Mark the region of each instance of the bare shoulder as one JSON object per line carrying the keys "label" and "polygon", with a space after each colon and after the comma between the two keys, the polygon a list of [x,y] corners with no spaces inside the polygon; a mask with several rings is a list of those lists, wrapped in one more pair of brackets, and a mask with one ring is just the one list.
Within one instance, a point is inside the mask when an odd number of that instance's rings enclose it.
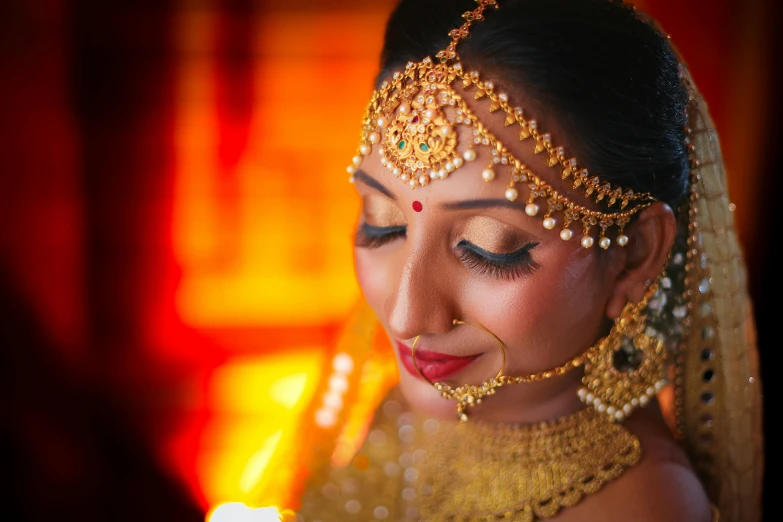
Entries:
{"label": "bare shoulder", "polygon": [[665,426],[661,427],[655,418],[644,415],[629,423],[628,428],[638,437],[642,446],[642,459],[615,480],[607,484],[597,493],[584,499],[579,519],[588,519],[595,522],[625,521],[646,522],[709,522],[713,519],[711,505],[701,482],[689,462],[687,456]]}
{"label": "bare shoulder", "polygon": [[677,462],[651,458],[644,458],[637,465],[628,470],[614,482],[605,486],[601,501],[596,506],[599,511],[592,520],[631,520],[639,522],[673,522],[677,521],[698,522],[710,522],[712,517],[711,507],[703,487],[694,471]]}

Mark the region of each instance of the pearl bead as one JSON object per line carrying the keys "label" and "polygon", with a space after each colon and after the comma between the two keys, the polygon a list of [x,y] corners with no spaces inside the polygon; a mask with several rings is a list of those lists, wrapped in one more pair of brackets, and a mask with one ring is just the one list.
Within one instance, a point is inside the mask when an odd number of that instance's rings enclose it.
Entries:
{"label": "pearl bead", "polygon": [[540,208],[537,204],[533,203],[528,203],[525,207],[525,213],[529,216],[534,216],[538,213]]}
{"label": "pearl bead", "polygon": [[641,406],[646,406],[646,405],[649,401],[649,397],[645,395],[644,395],[640,397],[639,397],[638,401]]}
{"label": "pearl bead", "polygon": [[366,156],[366,155],[370,154],[371,150],[371,148],[370,146],[366,144],[362,144],[359,149],[361,154]]}
{"label": "pearl bead", "polygon": [[342,395],[338,392],[334,391],[329,391],[324,395],[323,400],[323,404],[331,408],[331,409],[338,410],[342,409],[343,405]]}
{"label": "pearl bead", "polygon": [[447,172],[451,172],[455,170],[455,167],[453,163],[449,162],[447,162],[444,166],[444,167]]}
{"label": "pearl bead", "polygon": [[516,189],[512,188],[508,188],[505,192],[505,197],[510,201],[514,201],[518,198],[518,193]]}
{"label": "pearl bead", "polygon": [[460,157],[455,157],[452,162],[454,164],[455,168],[458,168],[462,166],[463,164],[463,159]]}
{"label": "pearl bead", "polygon": [[592,237],[587,235],[586,235],[582,237],[581,242],[582,247],[587,248],[589,248],[593,246],[594,241]]}
{"label": "pearl bead", "polygon": [[607,237],[604,236],[599,239],[599,246],[603,249],[608,249],[611,243],[611,240]]}
{"label": "pearl bead", "polygon": [[420,185],[422,186],[426,186],[429,182],[430,180],[429,176],[425,175],[421,175],[418,180]]}
{"label": "pearl bead", "polygon": [[404,173],[400,175],[400,179],[404,182],[407,182],[410,178],[410,176],[406,173]]}
{"label": "pearl bead", "polygon": [[593,402],[595,398],[593,394],[592,393],[588,393],[586,397],[586,401],[589,403],[591,403]]}
{"label": "pearl bead", "polygon": [[447,125],[443,125],[440,129],[441,133],[444,137],[449,136],[452,132],[453,130],[451,126]]}
{"label": "pearl bead", "polygon": [[482,171],[481,175],[484,180],[484,181],[488,182],[494,179],[495,178],[495,174],[493,170],[488,168]]}
{"label": "pearl bead", "polygon": [[411,178],[408,183],[412,187],[410,188],[415,188],[417,185],[417,181],[415,178]]}
{"label": "pearl bead", "polygon": [[427,109],[424,113],[424,116],[429,119],[433,119],[435,115],[435,111],[431,109]]}
{"label": "pearl bead", "polygon": [[630,404],[626,404],[623,406],[623,410],[625,414],[630,414],[633,409],[631,405]]}
{"label": "pearl bead", "polygon": [[573,231],[569,229],[562,229],[560,233],[560,235],[561,239],[566,241],[571,239],[573,236]]}
{"label": "pearl bead", "polygon": [[555,227],[556,223],[555,219],[551,217],[548,217],[543,220],[543,227],[549,230],[553,229]]}
{"label": "pearl bead", "polygon": [[399,112],[402,114],[408,114],[410,111],[410,105],[407,103],[402,103],[399,107]]}
{"label": "pearl bead", "polygon": [[472,149],[468,149],[463,153],[463,157],[465,161],[472,161],[476,159],[476,152]]}
{"label": "pearl bead", "polygon": [[429,177],[432,179],[434,179],[438,178],[438,172],[434,170],[431,170],[429,173]]}
{"label": "pearl bead", "polygon": [[445,179],[447,178],[449,173],[444,169],[440,169],[438,172],[438,175],[440,179]]}
{"label": "pearl bead", "polygon": [[354,165],[358,166],[362,163],[363,159],[363,157],[359,155],[357,155],[352,158]]}
{"label": "pearl bead", "polygon": [[381,117],[382,118],[378,118],[377,123],[378,126],[382,128],[385,128],[387,124],[387,120],[386,119]]}
{"label": "pearl bead", "polygon": [[380,135],[377,133],[374,132],[369,135],[369,141],[374,144],[378,143],[380,140]]}
{"label": "pearl bead", "polygon": [[628,237],[625,235],[621,234],[616,238],[616,242],[620,247],[625,246],[628,242]]}
{"label": "pearl bead", "polygon": [[401,173],[401,170],[398,168],[394,168],[392,171],[392,172],[395,177],[399,177]]}
{"label": "pearl bead", "polygon": [[614,414],[615,419],[619,421],[623,420],[623,419],[625,416],[624,412],[621,410],[617,410]]}
{"label": "pearl bead", "polygon": [[610,415],[614,415],[614,414],[616,410],[613,406],[610,406],[606,409],[606,413]]}
{"label": "pearl bead", "polygon": [[315,412],[315,421],[317,425],[324,428],[328,428],[334,425],[337,421],[337,416],[333,409],[322,408]]}
{"label": "pearl bead", "polygon": [[381,165],[383,166],[387,166],[388,160],[384,157],[382,157],[380,161]]}
{"label": "pearl bead", "polygon": [[354,174],[356,171],[357,170],[355,166],[353,165],[351,165],[346,168],[346,169],[349,174]]}

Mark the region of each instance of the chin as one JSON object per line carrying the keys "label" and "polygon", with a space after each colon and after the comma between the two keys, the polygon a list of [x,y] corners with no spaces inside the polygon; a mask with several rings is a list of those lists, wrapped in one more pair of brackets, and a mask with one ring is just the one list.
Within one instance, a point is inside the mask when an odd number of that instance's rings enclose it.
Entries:
{"label": "chin", "polygon": [[407,375],[402,375],[400,381],[400,389],[407,403],[409,409],[423,415],[439,419],[456,419],[456,411],[457,405],[456,401],[444,399],[436,389],[429,384],[424,382],[417,378]]}

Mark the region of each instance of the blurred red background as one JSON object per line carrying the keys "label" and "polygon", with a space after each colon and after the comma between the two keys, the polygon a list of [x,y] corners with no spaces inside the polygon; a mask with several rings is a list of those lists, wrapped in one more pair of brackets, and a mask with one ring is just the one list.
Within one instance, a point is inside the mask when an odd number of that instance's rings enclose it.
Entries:
{"label": "blurred red background", "polygon": [[[299,419],[334,347],[339,325],[359,294],[353,278],[350,236],[357,205],[344,168],[355,149],[361,115],[372,86],[385,21],[393,1],[144,0],[115,2],[32,0],[0,3],[0,292],[1,336],[4,362],[2,440],[5,511],[15,520],[231,520],[226,504],[281,505],[290,491],[297,430],[307,429]],[[757,317],[764,384],[770,381],[773,268],[774,200],[780,181],[781,102],[779,7],[773,0],[648,0],[635,3],[658,19],[682,52],[709,104],[722,139],[740,240],[744,246]]]}

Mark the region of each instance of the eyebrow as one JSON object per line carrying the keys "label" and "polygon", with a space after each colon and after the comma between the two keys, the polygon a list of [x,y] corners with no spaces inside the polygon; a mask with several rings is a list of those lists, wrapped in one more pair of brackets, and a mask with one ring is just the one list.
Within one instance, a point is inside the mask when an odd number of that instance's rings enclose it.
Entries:
{"label": "eyebrow", "polygon": [[392,200],[396,200],[396,197],[388,189],[375,179],[369,175],[364,171],[358,168],[353,175],[354,181],[358,181],[363,183],[368,186],[376,190]]}
{"label": "eyebrow", "polygon": [[476,200],[468,200],[464,201],[443,203],[441,206],[444,210],[461,210],[480,209],[501,207],[504,208],[510,208],[516,210],[523,210],[523,207],[518,203],[510,201],[506,199],[478,199]]}

